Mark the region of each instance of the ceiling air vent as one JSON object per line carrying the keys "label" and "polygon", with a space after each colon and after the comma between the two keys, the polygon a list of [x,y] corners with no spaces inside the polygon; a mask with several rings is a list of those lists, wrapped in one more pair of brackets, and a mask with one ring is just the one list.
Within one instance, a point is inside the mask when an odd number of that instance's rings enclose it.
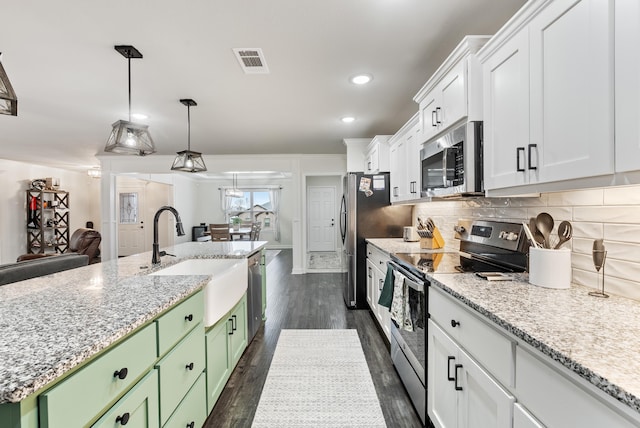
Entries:
{"label": "ceiling air vent", "polygon": [[259,48],[234,48],[233,50],[245,74],[264,74],[269,72],[262,50]]}

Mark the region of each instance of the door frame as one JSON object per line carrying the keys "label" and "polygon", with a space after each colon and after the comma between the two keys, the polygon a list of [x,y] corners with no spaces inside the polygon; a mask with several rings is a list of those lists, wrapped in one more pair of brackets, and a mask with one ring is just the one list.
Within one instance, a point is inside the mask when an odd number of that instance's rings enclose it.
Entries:
{"label": "door frame", "polygon": [[[308,253],[313,251],[310,248],[311,241],[310,240],[311,232],[310,228],[311,224],[309,217],[309,212],[310,208],[308,205],[311,201],[310,197],[310,193],[311,189],[329,189],[333,190],[333,209],[332,218],[334,230],[333,243],[333,250],[326,250],[336,252],[338,251],[338,244],[335,239],[335,229],[336,225],[339,229],[338,214],[338,204],[337,200],[338,190],[335,185],[307,185],[306,189],[307,197],[307,228],[306,232],[307,236],[307,245],[306,252]],[[316,252],[322,252],[319,250],[313,250]]]}
{"label": "door frame", "polygon": [[[301,209],[302,207],[301,225],[300,232],[305,231],[301,233],[302,243],[302,272],[295,272],[298,273],[307,273],[308,269],[308,259],[307,255],[308,249],[308,236],[307,232],[308,228],[308,196],[309,179],[313,177],[332,177],[335,179],[336,195],[336,209],[339,209],[341,197],[342,197],[342,181],[344,174],[340,174],[335,172],[333,173],[306,173],[302,175],[302,191],[300,192],[302,196],[302,200]],[[339,227],[335,227],[336,251],[339,255],[341,252]]]}

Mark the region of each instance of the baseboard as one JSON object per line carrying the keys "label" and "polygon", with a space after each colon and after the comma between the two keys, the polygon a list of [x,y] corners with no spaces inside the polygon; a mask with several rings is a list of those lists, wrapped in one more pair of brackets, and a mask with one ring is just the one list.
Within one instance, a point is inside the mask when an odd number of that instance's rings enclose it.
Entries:
{"label": "baseboard", "polygon": [[292,268],[291,274],[294,275],[300,274],[304,274],[306,273],[304,269],[300,268],[294,268],[293,270]]}

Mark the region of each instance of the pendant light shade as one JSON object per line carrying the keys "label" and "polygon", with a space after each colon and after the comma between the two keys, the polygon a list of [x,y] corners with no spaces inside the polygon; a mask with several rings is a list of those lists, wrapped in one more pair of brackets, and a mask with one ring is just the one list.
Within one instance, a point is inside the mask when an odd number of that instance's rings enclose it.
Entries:
{"label": "pendant light shade", "polygon": [[[0,114],[10,115],[17,116],[17,97],[15,93],[7,75],[0,61]],[[1,58],[1,52],[0,54],[0,60]]]}
{"label": "pendant light shade", "polygon": [[191,172],[191,173],[207,171],[204,161],[200,152],[190,151],[190,107],[198,105],[193,99],[181,99],[180,102],[187,107],[188,117],[188,145],[187,150],[179,151],[170,170],[178,171]]}
{"label": "pendant light shade", "polygon": [[129,120],[120,120],[114,123],[111,133],[105,147],[105,152],[110,152],[122,154],[129,154],[143,156],[154,153],[156,150],[147,125],[131,122],[131,58],[143,58],[142,54],[134,47],[129,45],[119,45],[114,48],[128,60],[128,85],[129,107]]}

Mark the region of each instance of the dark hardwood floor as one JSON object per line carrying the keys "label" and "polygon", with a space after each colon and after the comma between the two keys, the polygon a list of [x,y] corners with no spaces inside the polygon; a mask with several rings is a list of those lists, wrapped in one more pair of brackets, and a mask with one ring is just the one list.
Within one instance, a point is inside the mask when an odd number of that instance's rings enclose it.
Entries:
{"label": "dark hardwood floor", "polygon": [[403,428],[422,427],[421,423],[392,364],[387,345],[368,310],[350,310],[345,307],[342,295],[342,273],[317,273],[301,275],[291,275],[292,263],[292,250],[282,250],[267,267],[267,319],[243,355],[207,421],[204,427],[211,428],[229,427],[238,428],[250,427],[256,410],[281,329],[357,329],[388,428]]}

